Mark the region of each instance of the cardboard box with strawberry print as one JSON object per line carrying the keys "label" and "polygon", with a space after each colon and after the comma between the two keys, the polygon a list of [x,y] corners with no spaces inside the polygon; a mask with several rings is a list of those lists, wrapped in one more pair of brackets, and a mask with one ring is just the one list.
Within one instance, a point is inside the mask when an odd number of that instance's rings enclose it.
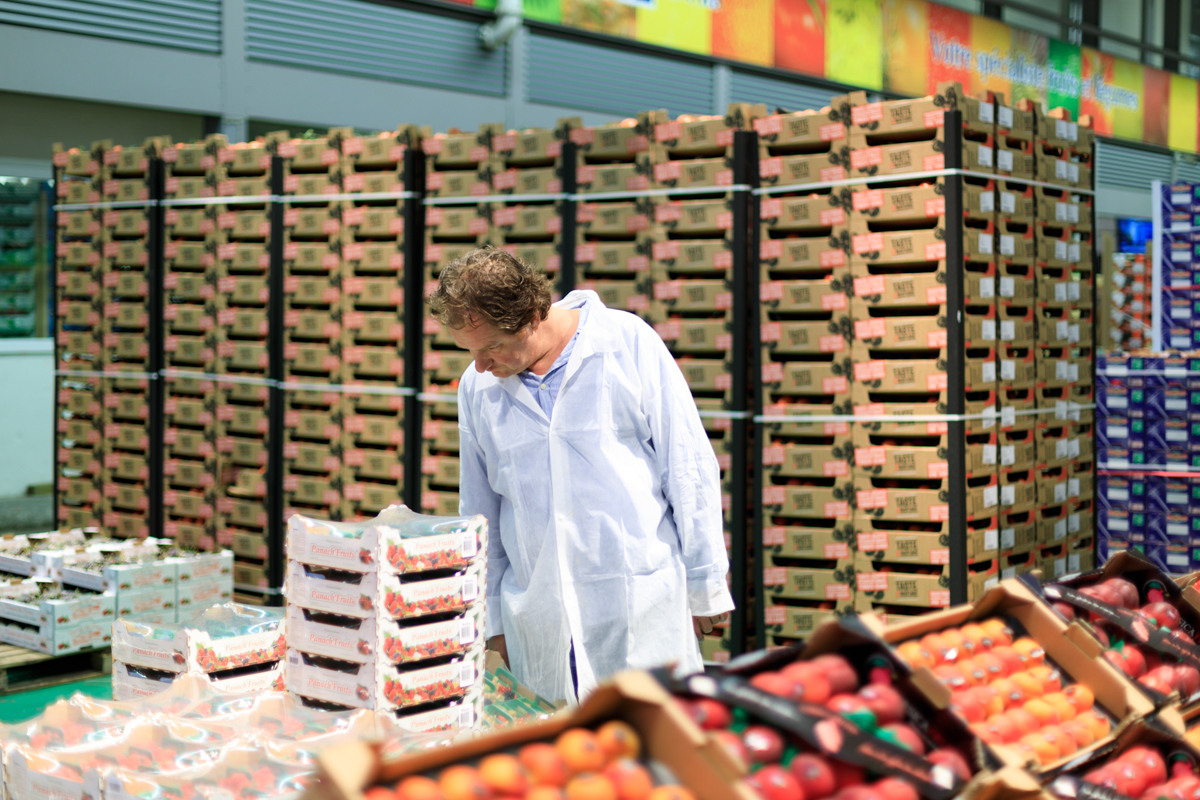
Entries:
{"label": "cardboard box with strawberry print", "polygon": [[288,560],[353,572],[384,572],[407,573],[466,567],[477,559],[487,546],[487,523],[485,517],[441,517],[416,514],[404,506],[391,506],[370,521],[358,523],[325,521],[294,514],[289,520],[287,543]]}
{"label": "cardboard box with strawberry print", "polygon": [[393,620],[371,618],[361,619],[310,611],[295,605],[287,607],[288,645],[301,651],[355,663],[408,663],[462,653],[483,639],[484,629],[483,607],[477,604],[448,619],[402,625]]}
{"label": "cardboard box with strawberry print", "polygon": [[263,608],[227,604],[210,607],[186,622],[162,626],[147,625],[137,621],[117,620],[113,626],[113,658],[123,663],[170,672],[213,673],[281,660],[285,650],[285,620],[278,611]]}

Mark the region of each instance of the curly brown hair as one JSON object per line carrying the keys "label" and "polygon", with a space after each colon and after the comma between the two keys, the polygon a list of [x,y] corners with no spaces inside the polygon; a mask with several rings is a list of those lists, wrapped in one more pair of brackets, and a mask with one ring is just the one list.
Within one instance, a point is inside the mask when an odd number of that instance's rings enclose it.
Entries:
{"label": "curly brown hair", "polygon": [[439,321],[453,329],[463,329],[473,320],[486,323],[507,334],[516,334],[536,319],[543,320],[547,317],[551,302],[551,283],[544,273],[526,264],[506,251],[484,245],[451,262],[440,273],[438,287],[428,300],[432,313]]}

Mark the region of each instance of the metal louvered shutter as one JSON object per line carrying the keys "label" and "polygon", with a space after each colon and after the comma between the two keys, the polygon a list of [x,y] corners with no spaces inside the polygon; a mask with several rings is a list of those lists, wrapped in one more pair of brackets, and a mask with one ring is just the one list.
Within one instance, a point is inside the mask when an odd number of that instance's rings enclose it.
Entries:
{"label": "metal louvered shutter", "polygon": [[774,112],[778,107],[790,112],[811,109],[820,109],[828,106],[831,98],[835,95],[834,91],[804,84],[800,82],[768,77],[752,73],[741,72],[734,70],[731,77],[731,98],[732,102],[762,103],[767,105],[769,111]]}
{"label": "metal louvered shutter", "polygon": [[671,115],[713,113],[713,71],[711,67],[579,42],[535,33],[529,37],[528,97],[531,101],[600,112],[629,115],[646,110],[666,108]]}
{"label": "metal louvered shutter", "polygon": [[1153,152],[1119,145],[1107,140],[1097,139],[1097,171],[1096,182],[1098,187],[1109,187],[1133,191],[1150,192],[1152,181],[1159,180],[1169,183],[1172,178],[1172,158],[1169,154]]}
{"label": "metal louvered shutter", "polygon": [[221,52],[221,0],[75,0],[0,0],[0,23],[47,29],[70,33],[122,40],[166,47],[216,53]]}
{"label": "metal louvered shutter", "polygon": [[506,48],[489,53],[479,47],[476,37],[478,23],[444,16],[354,0],[247,0],[247,54],[250,59],[497,96],[506,94]]}
{"label": "metal louvered shutter", "polygon": [[1200,161],[1187,160],[1181,159],[1176,165],[1175,182],[1200,183]]}

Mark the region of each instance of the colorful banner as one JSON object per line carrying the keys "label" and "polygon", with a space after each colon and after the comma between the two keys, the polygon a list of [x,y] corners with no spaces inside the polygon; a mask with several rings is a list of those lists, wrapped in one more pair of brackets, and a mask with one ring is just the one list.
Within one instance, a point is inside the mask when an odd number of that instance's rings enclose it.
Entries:
{"label": "colorful banner", "polygon": [[[959,80],[970,94],[992,89],[1011,103],[1023,98],[1070,110],[1073,116],[1091,115],[1098,134],[1152,143],[1190,152],[1200,152],[1198,116],[1200,85],[1196,80],[1012,27],[998,21],[921,0],[524,0],[525,14],[532,19],[628,38],[644,43],[786,70],[859,87],[916,96],[932,93],[939,81]],[[479,7],[494,7],[495,0],[459,0]]]}

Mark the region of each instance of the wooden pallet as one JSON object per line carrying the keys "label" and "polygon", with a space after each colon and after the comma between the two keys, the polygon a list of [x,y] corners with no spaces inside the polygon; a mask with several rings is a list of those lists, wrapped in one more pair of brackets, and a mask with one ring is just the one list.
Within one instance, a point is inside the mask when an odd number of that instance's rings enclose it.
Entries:
{"label": "wooden pallet", "polygon": [[108,648],[56,656],[7,644],[0,644],[0,695],[12,694],[111,674],[112,666],[111,652]]}

